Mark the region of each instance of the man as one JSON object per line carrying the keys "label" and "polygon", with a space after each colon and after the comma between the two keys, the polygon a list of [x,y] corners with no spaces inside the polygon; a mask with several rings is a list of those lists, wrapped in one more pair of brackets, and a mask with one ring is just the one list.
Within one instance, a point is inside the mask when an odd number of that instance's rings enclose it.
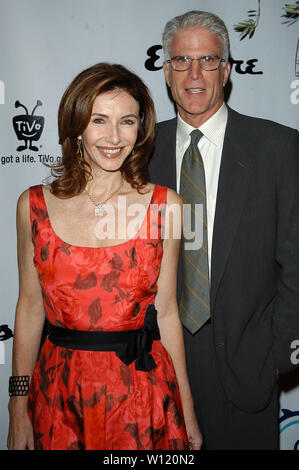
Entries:
{"label": "man", "polygon": [[224,88],[230,73],[228,33],[222,20],[210,13],[193,11],[175,18],[167,23],[163,37],[165,77],[178,111],[177,118],[158,124],[155,150],[150,163],[150,175],[153,182],[174,188],[181,194],[185,204],[201,204],[203,208],[203,244],[200,250],[182,250],[179,285],[182,290],[180,313],[184,328],[187,363],[196,411],[206,449],[278,449],[278,406],[277,381],[278,373],[286,373],[294,367],[290,361],[292,340],[299,338],[299,139],[296,131],[272,122],[242,115],[229,108],[224,102]]}

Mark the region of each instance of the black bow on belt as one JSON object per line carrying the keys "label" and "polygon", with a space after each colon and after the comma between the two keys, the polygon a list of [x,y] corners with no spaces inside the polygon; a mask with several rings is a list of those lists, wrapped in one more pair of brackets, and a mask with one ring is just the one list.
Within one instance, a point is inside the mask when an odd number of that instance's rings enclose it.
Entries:
{"label": "black bow on belt", "polygon": [[156,364],[151,354],[150,355],[153,340],[160,340],[160,334],[157,322],[157,312],[153,304],[149,304],[147,308],[145,316],[144,325],[140,330],[134,330],[136,333],[130,341],[120,344],[118,349],[116,349],[116,354],[122,362],[129,366],[135,359],[135,366],[136,370],[145,371],[149,371],[156,367]]}

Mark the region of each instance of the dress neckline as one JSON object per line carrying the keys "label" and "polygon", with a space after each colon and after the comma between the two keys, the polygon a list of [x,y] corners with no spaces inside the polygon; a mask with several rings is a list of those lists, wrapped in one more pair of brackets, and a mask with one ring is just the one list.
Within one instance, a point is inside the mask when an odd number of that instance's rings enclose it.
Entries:
{"label": "dress neckline", "polygon": [[40,185],[41,189],[41,196],[44,209],[47,215],[48,224],[56,239],[62,243],[74,248],[79,249],[90,249],[94,250],[111,249],[115,248],[131,243],[136,240],[143,229],[145,224],[147,223],[150,208],[153,203],[154,198],[157,188],[157,184],[154,184],[154,186],[149,204],[148,205],[144,219],[137,232],[134,237],[121,243],[117,244],[99,247],[84,246],[71,244],[67,242],[57,235],[52,225],[49,215],[47,206],[46,201],[44,196],[43,185]]}

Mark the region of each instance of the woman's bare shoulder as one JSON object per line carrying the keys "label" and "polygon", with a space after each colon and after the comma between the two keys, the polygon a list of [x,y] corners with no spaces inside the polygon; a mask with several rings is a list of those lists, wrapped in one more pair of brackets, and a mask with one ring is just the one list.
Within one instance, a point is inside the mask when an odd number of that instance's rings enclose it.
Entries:
{"label": "woman's bare shoulder", "polygon": [[167,203],[168,205],[175,204],[182,206],[183,204],[181,196],[175,191],[173,189],[169,188],[167,188]]}
{"label": "woman's bare shoulder", "polygon": [[26,213],[29,211],[29,188],[25,190],[20,194],[20,195],[17,202],[17,212],[21,214]]}

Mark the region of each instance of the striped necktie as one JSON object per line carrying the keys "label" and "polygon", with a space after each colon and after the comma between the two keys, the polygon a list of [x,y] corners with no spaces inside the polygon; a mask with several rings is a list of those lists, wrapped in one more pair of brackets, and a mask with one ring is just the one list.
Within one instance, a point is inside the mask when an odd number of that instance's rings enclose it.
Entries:
{"label": "striped necktie", "polygon": [[[200,130],[196,129],[191,132],[191,142],[184,155],[181,168],[180,189],[180,194],[184,202],[188,207],[184,206],[184,212],[191,209],[191,218],[194,227],[190,227],[190,220],[187,225],[185,215],[184,218],[184,231],[182,239],[182,292],[180,304],[180,318],[185,327],[193,334],[197,332],[201,327],[210,317],[210,296],[209,275],[208,252],[207,225],[207,215],[206,192],[205,173],[201,154],[198,148],[198,142],[203,135]],[[186,249],[185,242],[190,243],[190,239],[186,238],[187,232],[195,228],[202,230],[202,245],[197,247],[197,249]],[[202,218],[195,221],[195,204],[202,205]]]}

